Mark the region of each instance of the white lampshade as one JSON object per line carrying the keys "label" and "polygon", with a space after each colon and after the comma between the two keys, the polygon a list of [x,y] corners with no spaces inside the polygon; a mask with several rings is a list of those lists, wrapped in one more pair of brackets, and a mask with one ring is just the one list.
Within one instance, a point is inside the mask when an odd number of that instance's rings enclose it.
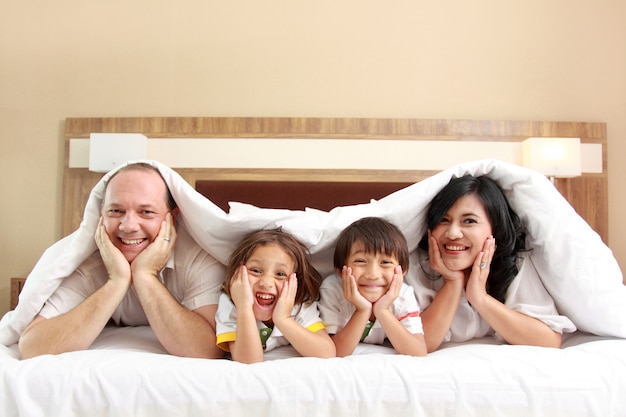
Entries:
{"label": "white lampshade", "polygon": [[147,137],[141,134],[131,133],[117,133],[113,134],[107,133],[93,133],[90,135],[89,148],[89,170],[96,172],[107,172],[128,161],[133,161],[146,159],[147,149]]}
{"label": "white lampshade", "polygon": [[566,178],[581,176],[581,153],[580,138],[560,138],[538,137],[525,139],[522,144],[523,152],[523,164],[524,166],[538,171],[549,177]]}

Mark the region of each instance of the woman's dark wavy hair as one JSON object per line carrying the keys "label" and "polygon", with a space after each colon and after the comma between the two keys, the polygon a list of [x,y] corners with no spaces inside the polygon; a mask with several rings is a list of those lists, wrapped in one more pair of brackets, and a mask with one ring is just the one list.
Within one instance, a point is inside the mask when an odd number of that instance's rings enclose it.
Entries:
{"label": "woman's dark wavy hair", "polygon": [[304,244],[290,234],[281,230],[281,228],[258,230],[246,235],[231,255],[227,267],[226,274],[226,278],[223,284],[224,291],[230,296],[230,286],[237,269],[243,264],[245,264],[257,248],[269,244],[276,244],[283,248],[293,260],[295,265],[295,271],[298,284],[295,300],[295,305],[308,304],[319,299],[319,290],[322,280],[321,274],[315,269],[310,260],[310,253]]}
{"label": "woman's dark wavy hair", "polygon": [[[518,252],[525,251],[525,242],[526,230],[518,216],[511,207],[501,187],[492,179],[486,176],[476,176],[467,175],[457,178],[453,178],[432,200],[427,213],[427,230],[433,230],[459,198],[469,195],[475,195],[482,203],[489,219],[495,240],[496,246],[490,267],[490,271],[487,281],[487,293],[503,303],[509,286],[518,273],[517,262]],[[426,234],[419,243],[419,247],[423,250],[428,251],[428,235]]]}

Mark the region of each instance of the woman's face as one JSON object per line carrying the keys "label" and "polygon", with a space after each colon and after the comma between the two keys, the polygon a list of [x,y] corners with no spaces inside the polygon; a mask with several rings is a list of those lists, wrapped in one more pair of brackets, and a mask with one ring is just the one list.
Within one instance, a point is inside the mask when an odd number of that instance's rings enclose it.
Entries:
{"label": "woman's face", "polygon": [[437,241],[442,259],[448,269],[455,270],[469,270],[483,248],[484,243],[493,233],[491,224],[483,205],[476,195],[470,194],[458,199],[432,231],[432,235]]}

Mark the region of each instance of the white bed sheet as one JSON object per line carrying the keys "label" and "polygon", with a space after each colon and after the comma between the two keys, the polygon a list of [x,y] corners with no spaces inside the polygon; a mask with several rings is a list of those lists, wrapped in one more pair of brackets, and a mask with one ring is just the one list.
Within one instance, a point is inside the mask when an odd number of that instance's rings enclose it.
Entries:
{"label": "white bed sheet", "polygon": [[578,333],[568,336],[562,349],[502,345],[490,338],[459,344],[449,344],[425,357],[412,357],[396,354],[386,347],[361,345],[357,354],[346,358],[321,359],[296,357],[290,347],[268,352],[266,362],[250,365],[224,360],[191,359],[166,355],[149,327],[106,328],[90,350],[18,360],[17,346],[0,346],[0,402],[3,416],[234,416],[417,416],[622,416],[626,415],[626,340]]}

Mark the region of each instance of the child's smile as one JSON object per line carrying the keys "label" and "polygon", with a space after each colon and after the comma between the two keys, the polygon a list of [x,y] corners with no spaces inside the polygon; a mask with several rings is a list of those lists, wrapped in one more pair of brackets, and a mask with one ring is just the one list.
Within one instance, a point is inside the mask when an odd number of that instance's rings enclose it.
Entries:
{"label": "child's smile", "polygon": [[396,257],[378,253],[370,253],[366,252],[363,244],[357,241],[353,246],[346,263],[351,268],[360,292],[362,296],[373,303],[379,300],[388,290],[389,286],[394,274],[394,269],[398,264]]}
{"label": "child's smile", "polygon": [[256,320],[267,321],[272,319],[273,312],[284,285],[285,281],[293,272],[295,268],[295,264],[293,260],[285,250],[280,246],[273,243],[269,243],[255,249],[251,256],[246,263],[250,284],[254,297],[253,310]]}
{"label": "child's smile", "polygon": [[276,297],[274,294],[272,294],[264,292],[257,292],[256,295],[255,299],[260,308],[264,309],[265,308],[269,308],[273,307]]}

